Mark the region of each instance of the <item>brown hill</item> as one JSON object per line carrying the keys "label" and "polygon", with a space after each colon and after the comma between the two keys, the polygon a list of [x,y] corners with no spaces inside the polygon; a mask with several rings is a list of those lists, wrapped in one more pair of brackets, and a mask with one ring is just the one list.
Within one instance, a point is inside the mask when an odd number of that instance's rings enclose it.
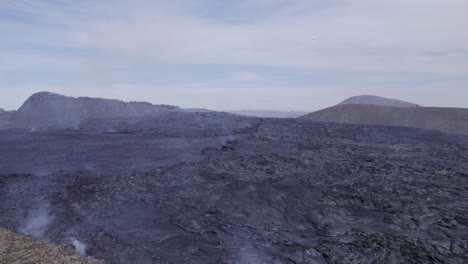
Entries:
{"label": "brown hill", "polygon": [[413,103],[400,100],[381,97],[373,95],[359,95],[361,96],[357,96],[351,97],[339,103],[339,105],[350,104],[357,104],[378,105],[384,106],[401,107],[416,107],[420,106],[420,105]]}
{"label": "brown hill", "polygon": [[468,134],[468,109],[460,108],[417,107],[395,107],[371,105],[347,104],[349,105],[338,105],[321,110],[305,115],[299,118],[322,122],[350,123],[357,124],[386,125],[389,126],[400,126],[436,130],[453,133],[464,134]]}
{"label": "brown hill", "polygon": [[72,249],[67,249],[28,237],[14,233],[5,229],[0,228],[0,263],[17,264],[97,264],[102,262],[89,260],[81,256]]}

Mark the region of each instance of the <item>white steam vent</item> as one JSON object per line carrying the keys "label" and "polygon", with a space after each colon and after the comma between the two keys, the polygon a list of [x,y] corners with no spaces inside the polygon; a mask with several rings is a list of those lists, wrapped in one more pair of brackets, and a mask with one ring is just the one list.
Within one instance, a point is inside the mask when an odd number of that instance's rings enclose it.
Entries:
{"label": "white steam vent", "polygon": [[75,248],[76,251],[81,255],[86,256],[86,245],[78,240],[74,238],[71,238],[72,242],[72,244]]}
{"label": "white steam vent", "polygon": [[44,238],[44,235],[47,228],[52,221],[54,216],[49,215],[49,203],[44,202],[36,209],[30,210],[27,217],[18,229],[19,233],[41,239]]}

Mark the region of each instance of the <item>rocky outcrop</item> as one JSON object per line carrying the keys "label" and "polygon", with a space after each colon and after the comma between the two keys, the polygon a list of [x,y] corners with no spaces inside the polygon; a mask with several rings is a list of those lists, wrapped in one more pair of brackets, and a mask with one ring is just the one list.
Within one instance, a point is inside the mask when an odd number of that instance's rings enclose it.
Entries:
{"label": "rocky outcrop", "polygon": [[339,103],[339,105],[354,104],[380,105],[381,106],[403,107],[415,107],[420,106],[420,105],[395,99],[391,99],[372,95],[360,95],[362,96],[357,96],[351,97]]}
{"label": "rocky outcrop", "polygon": [[411,127],[418,128],[436,130],[453,133],[464,134],[468,134],[468,109],[458,108],[417,107],[395,107],[371,105],[365,105],[350,104],[346,105],[339,105],[328,108],[305,115],[299,118],[320,122],[350,123],[355,124],[363,124],[378,125]]}
{"label": "rocky outcrop", "polygon": [[70,128],[77,127],[82,121],[97,118],[103,118],[122,117],[126,118],[137,117],[147,117],[157,115],[157,114],[181,110],[179,107],[166,105],[153,105],[149,103],[139,102],[126,102],[115,100],[96,98],[81,97],[77,98],[69,97],[47,92],[41,92],[33,95],[23,104],[14,116],[14,121],[16,126],[33,128],[50,127],[65,127]]}

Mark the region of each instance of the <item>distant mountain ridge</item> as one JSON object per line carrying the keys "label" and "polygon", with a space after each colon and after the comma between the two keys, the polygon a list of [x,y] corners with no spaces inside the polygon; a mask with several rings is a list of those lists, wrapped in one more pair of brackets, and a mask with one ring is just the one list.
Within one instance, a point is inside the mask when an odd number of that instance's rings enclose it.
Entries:
{"label": "distant mountain ridge", "polygon": [[181,111],[181,107],[166,105],[154,105],[150,103],[142,102],[124,102],[119,100],[83,97],[75,98],[48,92],[40,92],[33,95],[27,99],[14,115],[14,122],[20,126],[47,126],[51,125],[60,126],[77,126],[81,121],[96,118],[129,117],[141,117],[152,116],[164,112]]}
{"label": "distant mountain ridge", "polygon": [[453,133],[464,134],[468,134],[468,109],[460,108],[419,107],[401,107],[374,105],[345,104],[342,104],[307,114],[299,118],[320,122],[350,123],[355,124],[362,124],[379,125],[412,127],[426,129],[436,130]]}
{"label": "distant mountain ridge", "polygon": [[382,106],[403,107],[419,107],[420,105],[413,103],[400,100],[381,97],[373,95],[361,95],[359,96],[350,97],[337,105],[356,104],[378,105]]}
{"label": "distant mountain ridge", "polygon": [[264,110],[233,110],[231,111],[226,111],[226,112],[240,115],[257,117],[270,118],[296,118],[300,116],[304,115],[308,112],[298,111],[286,111]]}

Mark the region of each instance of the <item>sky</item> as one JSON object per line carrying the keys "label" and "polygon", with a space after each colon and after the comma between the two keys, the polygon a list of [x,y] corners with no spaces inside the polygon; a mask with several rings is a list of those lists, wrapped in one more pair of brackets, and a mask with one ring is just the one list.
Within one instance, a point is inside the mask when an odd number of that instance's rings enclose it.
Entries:
{"label": "sky", "polygon": [[41,91],[49,91],[71,96],[99,97],[220,110],[251,109],[292,110],[312,111],[333,105],[351,96],[369,94],[405,100],[428,106],[468,107],[468,20],[466,16],[468,1],[464,0],[178,0],[165,1],[152,0],[0,0],[0,108],[17,109],[31,94]]}

